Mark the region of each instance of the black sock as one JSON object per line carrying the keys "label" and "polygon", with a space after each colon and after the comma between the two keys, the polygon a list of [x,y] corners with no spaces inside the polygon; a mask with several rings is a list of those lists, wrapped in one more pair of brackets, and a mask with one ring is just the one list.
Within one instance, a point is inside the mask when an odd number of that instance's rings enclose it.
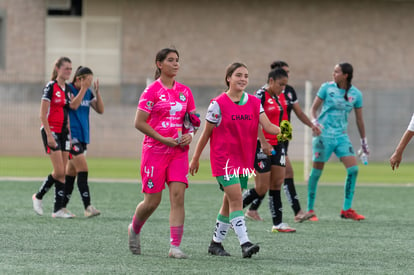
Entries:
{"label": "black sock", "polygon": [[43,197],[49,190],[53,185],[54,184],[54,180],[51,174],[49,174],[39,189],[39,190],[35,195],[37,199],[42,200]]}
{"label": "black sock", "polygon": [[55,194],[54,211],[55,213],[61,209],[63,208],[63,201],[65,196],[64,183],[61,182],[57,180],[55,180]]}
{"label": "black sock", "polygon": [[280,194],[280,190],[269,190],[269,206],[272,218],[273,224],[274,225],[279,225],[282,221],[282,204]]}
{"label": "black sock", "polygon": [[63,206],[66,207],[71,197],[74,187],[74,182],[76,177],[75,176],[71,176],[67,175],[65,177],[65,186],[64,184],[65,190],[65,195],[63,203]]}
{"label": "black sock", "polygon": [[295,215],[299,214],[298,213],[301,209],[298,196],[296,192],[296,191],[293,178],[286,178],[284,181],[284,186],[283,184],[284,191],[288,201],[290,204],[293,210]]}
{"label": "black sock", "polygon": [[90,193],[88,185],[88,172],[79,172],[78,174],[78,178],[77,182],[79,191],[84,205],[85,210],[90,204]]}
{"label": "black sock", "polygon": [[248,205],[254,200],[259,197],[255,189],[254,188],[247,190],[243,195],[243,208],[244,208]]}
{"label": "black sock", "polygon": [[260,206],[265,196],[265,195],[261,196],[260,196],[254,200],[253,201],[250,206],[249,210],[253,210],[256,211]]}

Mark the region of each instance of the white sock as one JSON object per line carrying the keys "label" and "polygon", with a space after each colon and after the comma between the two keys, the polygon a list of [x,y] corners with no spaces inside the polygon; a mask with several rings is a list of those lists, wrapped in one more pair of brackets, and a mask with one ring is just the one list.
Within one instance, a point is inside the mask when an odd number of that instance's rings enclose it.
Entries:
{"label": "white sock", "polygon": [[230,221],[237,236],[239,240],[240,245],[250,241],[247,234],[247,229],[245,223],[244,216],[237,216]]}
{"label": "white sock", "polygon": [[230,225],[231,224],[222,222],[223,221],[216,220],[216,225],[213,236],[213,241],[219,243],[223,242],[225,238],[230,227]]}

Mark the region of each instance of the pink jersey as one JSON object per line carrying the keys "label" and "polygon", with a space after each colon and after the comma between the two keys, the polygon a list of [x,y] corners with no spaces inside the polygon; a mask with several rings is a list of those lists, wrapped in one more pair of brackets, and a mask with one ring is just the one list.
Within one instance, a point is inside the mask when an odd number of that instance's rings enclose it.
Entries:
{"label": "pink jersey", "polygon": [[224,93],[214,99],[219,105],[221,114],[221,122],[213,131],[210,140],[210,158],[213,176],[216,177],[220,176],[247,175],[253,171],[255,154],[257,139],[260,110],[260,100],[254,96],[248,94],[248,101],[243,105],[239,105],[231,101],[227,94]]}
{"label": "pink jersey", "polygon": [[[169,89],[163,85],[159,78],[145,89],[140,98],[137,108],[150,114],[147,123],[162,136],[167,137],[177,138],[179,129],[183,130],[183,124],[185,113],[195,111],[195,105],[193,96],[191,90],[186,86],[175,81],[173,88]],[[155,149],[160,149],[160,152],[170,151],[171,148],[148,136],[145,136],[143,143]]]}

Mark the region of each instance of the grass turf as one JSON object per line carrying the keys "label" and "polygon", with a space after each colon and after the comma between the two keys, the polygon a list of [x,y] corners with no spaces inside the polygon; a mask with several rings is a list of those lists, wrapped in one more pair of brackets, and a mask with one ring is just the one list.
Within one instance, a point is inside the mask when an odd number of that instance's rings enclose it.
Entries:
{"label": "grass turf", "polygon": [[[224,245],[232,257],[216,257],[207,255],[207,248],[211,238],[222,195],[216,184],[192,184],[186,193],[186,219],[182,249],[191,257],[186,260],[168,259],[169,231],[168,221],[169,207],[168,194],[164,192],[162,203],[142,229],[142,256],[133,255],[129,252],[127,242],[127,228],[137,203],[143,198],[139,184],[90,182],[93,204],[103,212],[101,216],[89,219],[82,217],[83,211],[78,193],[76,189],[68,208],[79,216],[71,220],[54,219],[50,217],[53,201],[52,192],[48,193],[44,199],[45,216],[36,216],[32,209],[31,195],[37,190],[41,182],[24,182],[0,181],[0,242],[0,274],[184,274],[275,274],[406,274],[414,271],[414,262],[410,259],[414,252],[414,242],[412,236],[414,221],[412,217],[412,186],[357,186],[354,206],[356,210],[368,218],[359,222],[339,219],[343,198],[343,186],[320,184],[315,206],[320,222],[293,223],[293,214],[284,197],[284,221],[297,228],[297,232],[292,234],[270,233],[271,219],[266,202],[259,210],[265,222],[247,221],[250,239],[261,244],[261,251],[250,259],[242,259],[239,244],[234,232],[230,231]],[[297,189],[305,208],[305,185],[298,185]]]}

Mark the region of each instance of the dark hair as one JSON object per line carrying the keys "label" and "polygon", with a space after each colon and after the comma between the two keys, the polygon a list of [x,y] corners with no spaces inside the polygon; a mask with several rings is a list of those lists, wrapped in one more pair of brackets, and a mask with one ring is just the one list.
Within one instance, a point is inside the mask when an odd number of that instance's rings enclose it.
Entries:
{"label": "dark hair", "polygon": [[347,94],[352,85],[353,72],[353,68],[351,64],[344,62],[345,63],[340,63],[338,64],[341,69],[342,73],[344,74],[348,74],[346,81],[347,80],[345,91],[345,95],[344,96],[345,100],[348,100],[348,98]]}
{"label": "dark hair", "polygon": [[277,68],[288,67],[290,66],[285,62],[284,61],[278,60],[279,61],[274,61],[270,66],[270,67],[272,70]]}
{"label": "dark hair", "polygon": [[229,87],[229,83],[227,79],[229,77],[234,73],[234,71],[241,67],[243,67],[247,69],[247,66],[245,64],[238,62],[237,62],[230,64],[226,69],[225,82],[227,87]]}
{"label": "dark hair", "polygon": [[70,59],[67,57],[59,57],[55,62],[52,73],[51,78],[52,82],[53,81],[57,79],[57,72],[56,68],[60,68],[63,64],[65,62],[72,63]]}
{"label": "dark hair", "polygon": [[[168,54],[172,52],[177,54],[178,58],[179,56],[179,54],[177,50],[172,48],[164,48],[158,52],[156,56],[155,63],[164,61],[168,55]],[[157,79],[159,78],[161,74],[161,70],[157,67],[155,73],[155,74],[154,78]]]}
{"label": "dark hair", "polygon": [[270,79],[271,79],[275,80],[280,79],[285,77],[288,78],[288,75],[286,71],[280,67],[277,67],[277,68],[270,71],[268,75],[268,81],[267,79],[268,83]]}
{"label": "dark hair", "polygon": [[76,79],[77,78],[84,75],[93,75],[93,73],[91,69],[87,67],[85,67],[79,66],[76,71],[72,81],[72,84],[75,83]]}

